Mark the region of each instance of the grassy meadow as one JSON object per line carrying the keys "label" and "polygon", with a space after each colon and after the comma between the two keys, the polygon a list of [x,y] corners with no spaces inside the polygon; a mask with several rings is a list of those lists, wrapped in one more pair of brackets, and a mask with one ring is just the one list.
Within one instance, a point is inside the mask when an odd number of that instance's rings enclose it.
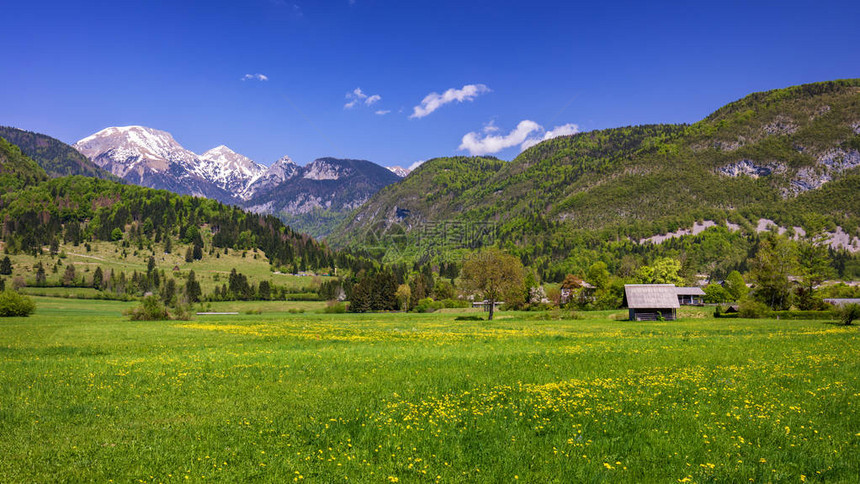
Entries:
{"label": "grassy meadow", "polygon": [[29,318],[0,318],[0,482],[200,482],[205,481],[290,482],[858,482],[860,466],[860,329],[821,322],[712,319],[701,310],[685,311],[681,322],[625,322],[620,311],[587,313],[579,320],[538,320],[533,313],[500,313],[497,321],[455,321],[456,314],[322,314],[321,303],[212,303],[212,309],[241,311],[238,316],[196,316],[193,321],[129,322],[120,313],[132,303],[37,297],[38,311]]}
{"label": "grassy meadow", "polygon": [[[230,272],[234,268],[255,282],[266,279],[273,283],[299,292],[317,286],[329,277],[323,276],[300,276],[272,271],[269,261],[262,251],[253,250],[243,251],[222,249],[213,254],[206,251],[202,260],[185,262],[185,252],[190,246],[176,242],[171,253],[164,253],[159,243],[154,253],[157,270],[162,270],[168,275],[184,277],[193,270],[205,294],[211,293],[215,287],[227,283]],[[44,263],[48,284],[58,285],[68,264],[75,265],[77,277],[83,275],[87,281],[91,281],[93,272],[99,267],[104,271],[125,272],[128,278],[135,271],[145,274],[149,258],[154,252],[147,249],[139,250],[135,247],[125,248],[114,242],[95,241],[90,243],[91,250],[87,251],[84,245],[60,244],[60,250],[64,257],[50,256],[48,246],[43,248],[43,254],[38,256],[22,253],[9,255],[13,268],[13,276],[21,276],[28,286],[35,286],[35,271],[33,267],[39,262]],[[84,288],[42,287],[27,287],[22,291],[28,294],[61,297],[95,297],[97,292]],[[57,271],[53,272],[54,265],[58,266]]]}

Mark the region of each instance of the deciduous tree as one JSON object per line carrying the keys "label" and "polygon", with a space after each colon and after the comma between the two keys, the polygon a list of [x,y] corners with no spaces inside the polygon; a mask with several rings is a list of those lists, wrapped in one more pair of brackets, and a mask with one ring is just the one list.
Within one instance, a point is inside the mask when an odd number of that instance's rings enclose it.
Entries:
{"label": "deciduous tree", "polygon": [[498,249],[490,248],[472,254],[464,263],[461,274],[465,288],[473,291],[488,302],[489,306],[488,321],[493,319],[495,303],[506,296],[511,296],[518,292],[522,294],[524,283],[524,269],[520,260]]}

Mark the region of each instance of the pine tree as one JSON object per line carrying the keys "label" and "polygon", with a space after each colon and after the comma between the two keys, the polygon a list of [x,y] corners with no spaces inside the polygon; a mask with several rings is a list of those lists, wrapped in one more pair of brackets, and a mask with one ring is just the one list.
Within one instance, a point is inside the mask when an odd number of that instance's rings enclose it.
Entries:
{"label": "pine tree", "polygon": [[0,262],[0,275],[11,275],[13,269],[12,265],[11,260],[7,255]]}
{"label": "pine tree", "polygon": [[94,271],[93,276],[92,287],[98,290],[102,289],[104,281],[103,272],[100,266]]}
{"label": "pine tree", "polygon": [[36,285],[45,285],[47,281],[46,277],[46,273],[43,265],[41,261],[36,265]]}
{"label": "pine tree", "polygon": [[196,275],[192,269],[189,274],[185,287],[186,295],[189,303],[194,303],[199,301],[202,293],[200,284],[196,279]]}
{"label": "pine tree", "polygon": [[269,300],[271,297],[271,286],[268,280],[260,281],[258,288],[258,295],[259,299],[265,300]]}

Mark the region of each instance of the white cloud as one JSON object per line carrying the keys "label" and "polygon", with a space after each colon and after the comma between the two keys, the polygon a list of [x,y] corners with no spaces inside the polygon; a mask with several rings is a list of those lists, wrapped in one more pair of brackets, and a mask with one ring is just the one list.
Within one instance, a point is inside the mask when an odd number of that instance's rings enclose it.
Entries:
{"label": "white cloud", "polygon": [[493,120],[491,120],[488,124],[484,126],[483,131],[483,132],[488,134],[491,133],[497,132],[501,129],[500,128],[496,126]]}
{"label": "white cloud", "polygon": [[257,74],[246,74],[240,79],[243,81],[251,80],[266,81],[269,79],[266,75],[259,73],[255,73]]}
{"label": "white cloud", "polygon": [[579,133],[578,125],[571,123],[555,127],[547,132],[542,126],[532,120],[522,120],[516,128],[506,135],[494,134],[500,130],[492,121],[482,128],[483,135],[477,132],[471,132],[463,136],[459,150],[469,151],[471,155],[478,155],[493,154],[508,148],[518,145],[524,150],[545,140],[557,137]]}
{"label": "white cloud", "polygon": [[390,110],[379,110],[375,111],[376,116],[377,115],[385,115],[390,113],[392,111]]}
{"label": "white cloud", "polygon": [[542,137],[529,138],[522,143],[521,148],[523,150],[527,149],[543,141],[561,136],[571,135],[579,132],[579,128],[577,124],[569,123],[568,124],[557,126],[550,130],[545,132]]}
{"label": "white cloud", "polygon": [[361,88],[357,88],[346,94],[346,99],[350,101],[344,105],[344,109],[350,109],[361,103],[369,106],[381,100],[381,96],[377,94],[371,95],[369,96],[362,91]]}
{"label": "white cloud", "polygon": [[483,155],[496,153],[504,149],[521,144],[533,133],[541,131],[543,128],[535,122],[530,120],[523,120],[518,124],[516,128],[506,135],[495,135],[487,132],[485,127],[483,136],[476,132],[470,132],[463,136],[461,144],[458,149],[469,151],[471,155]]}
{"label": "white cloud", "polygon": [[458,102],[471,101],[480,94],[486,93],[491,91],[488,87],[482,84],[469,84],[460,89],[451,88],[441,94],[435,92],[431,92],[422,100],[420,105],[414,107],[413,112],[410,118],[421,118],[428,115],[444,105],[453,102]]}
{"label": "white cloud", "polygon": [[409,171],[413,171],[426,161],[427,160],[419,160],[410,165],[408,168]]}

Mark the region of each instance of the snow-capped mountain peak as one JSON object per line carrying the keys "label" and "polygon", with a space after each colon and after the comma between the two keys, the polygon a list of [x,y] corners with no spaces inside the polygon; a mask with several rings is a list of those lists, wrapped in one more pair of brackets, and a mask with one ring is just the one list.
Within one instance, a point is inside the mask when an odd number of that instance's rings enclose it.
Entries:
{"label": "snow-capped mountain peak", "polygon": [[196,173],[206,179],[210,180],[229,191],[238,194],[244,192],[250,183],[266,171],[266,167],[256,163],[249,158],[235,152],[223,144],[207,151],[199,157],[200,162],[195,170]]}
{"label": "snow-capped mountain peak", "polygon": [[74,147],[97,164],[118,176],[125,178],[129,172],[147,169],[157,172],[167,171],[171,165],[181,165],[189,168],[196,164],[197,155],[185,149],[167,132],[141,126],[123,126],[106,128],[75,143]]}
{"label": "snow-capped mountain peak", "polygon": [[390,167],[386,167],[387,169],[398,176],[402,178],[406,177],[410,172],[410,170],[406,168],[404,168],[400,166],[392,166]]}
{"label": "snow-capped mountain peak", "polygon": [[167,132],[141,126],[123,126],[106,128],[75,143],[74,147],[101,167],[133,183],[156,188],[163,188],[179,192],[208,197],[231,203],[235,202],[237,195],[244,193],[250,183],[266,171],[266,167],[257,163],[223,145],[213,148],[202,155],[198,155],[184,148]]}
{"label": "snow-capped mountain peak", "polygon": [[269,167],[255,178],[251,180],[246,189],[242,192],[241,197],[247,199],[257,192],[277,185],[297,175],[300,169],[292,160],[289,156],[286,155],[276,161]]}

